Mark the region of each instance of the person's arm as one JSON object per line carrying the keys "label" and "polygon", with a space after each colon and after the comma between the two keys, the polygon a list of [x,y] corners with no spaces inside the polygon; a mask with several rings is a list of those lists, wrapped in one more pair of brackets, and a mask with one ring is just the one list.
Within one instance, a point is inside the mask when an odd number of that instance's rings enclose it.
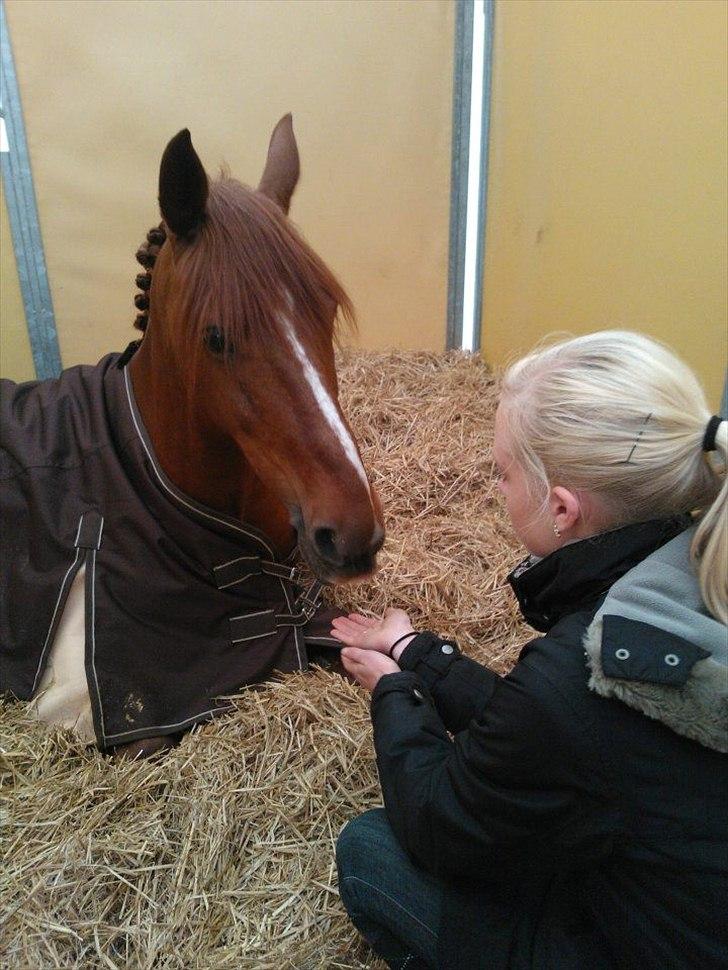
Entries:
{"label": "person's arm", "polygon": [[[415,631],[408,616],[402,609],[388,609],[380,620],[354,613],[333,618],[332,636],[354,650],[343,650],[342,655],[344,667],[361,683],[370,690],[378,676],[392,674],[399,669],[412,670],[420,676],[431,692],[439,712],[448,729],[453,733],[463,728],[484,709],[499,679],[494,672],[462,655],[454,643],[442,639],[434,633]],[[372,651],[387,659],[373,658]]]}
{"label": "person's arm", "polygon": [[371,699],[378,769],[388,818],[401,844],[418,864],[438,875],[480,879],[573,868],[608,854],[615,822],[603,808],[589,778],[582,775],[572,738],[579,734],[563,728],[571,715],[560,696],[544,703],[544,691],[535,672],[518,668],[506,678],[499,678],[480,719],[451,740],[422,679],[411,671],[381,677]]}
{"label": "person's arm", "polygon": [[418,675],[431,694],[435,706],[447,729],[453,733],[464,730],[472,719],[480,717],[491,698],[501,677],[487,667],[463,655],[453,640],[446,640],[426,630],[405,643],[400,652],[395,647],[394,657],[403,671],[411,671]]}

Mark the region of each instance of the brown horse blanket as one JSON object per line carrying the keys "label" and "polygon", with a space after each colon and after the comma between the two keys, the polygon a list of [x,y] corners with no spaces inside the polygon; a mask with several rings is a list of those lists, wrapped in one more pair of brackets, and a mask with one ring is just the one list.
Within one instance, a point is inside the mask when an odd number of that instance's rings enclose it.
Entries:
{"label": "brown horse blanket", "polygon": [[302,591],[293,558],[278,560],[267,537],[255,528],[205,507],[179,491],[161,469],[135,403],[129,373],[120,354],[110,354],[94,366],[74,366],[54,380],[17,385],[3,379],[0,389],[0,470],[2,551],[0,561],[0,692],[29,700],[38,689],[73,578],[85,563],[85,665],[97,742],[103,748],[151,736],[173,734],[228,707],[225,696],[276,671],[305,669],[308,645],[335,645],[327,635],[334,612],[317,610],[316,590]]}

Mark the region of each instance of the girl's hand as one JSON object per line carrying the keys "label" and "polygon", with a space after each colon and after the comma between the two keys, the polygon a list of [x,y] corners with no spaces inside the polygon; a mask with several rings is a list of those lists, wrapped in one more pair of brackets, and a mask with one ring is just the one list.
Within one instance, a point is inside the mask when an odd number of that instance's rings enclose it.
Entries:
{"label": "girl's hand", "polygon": [[[398,638],[410,632],[414,633],[412,625],[406,612],[400,609],[387,609],[382,619],[368,618],[356,613],[334,618],[331,635],[345,645],[386,654]],[[407,640],[401,646],[406,646]]]}
{"label": "girl's hand", "polygon": [[360,684],[368,690],[373,691],[382,675],[399,672],[400,668],[396,662],[373,649],[365,649],[354,647],[347,647],[341,650],[341,656],[343,664],[348,673]]}

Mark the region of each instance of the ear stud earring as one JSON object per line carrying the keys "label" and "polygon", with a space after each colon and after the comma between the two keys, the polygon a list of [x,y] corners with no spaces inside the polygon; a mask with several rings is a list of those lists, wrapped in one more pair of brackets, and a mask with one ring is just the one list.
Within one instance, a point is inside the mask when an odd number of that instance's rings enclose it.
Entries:
{"label": "ear stud earring", "polygon": [[553,531],[555,535],[557,538],[561,538],[561,533],[557,526],[555,522],[553,524]]}

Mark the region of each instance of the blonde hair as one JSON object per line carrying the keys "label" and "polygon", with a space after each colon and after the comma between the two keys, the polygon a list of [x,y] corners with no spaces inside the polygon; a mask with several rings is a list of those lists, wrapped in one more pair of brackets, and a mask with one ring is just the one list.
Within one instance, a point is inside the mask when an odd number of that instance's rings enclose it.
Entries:
{"label": "blonde hair", "polygon": [[701,447],[710,414],[702,388],[691,369],[662,344],[637,333],[625,331],[602,331],[538,349],[510,367],[504,376],[501,406],[505,413],[514,458],[524,470],[528,482],[546,498],[552,484],[587,492],[599,498],[611,528],[641,521],[683,513],[699,513],[699,523],[691,551],[706,606],[716,618],[728,623],[728,532],[725,513],[728,502],[728,424],[724,420],[717,428],[714,453],[706,454]]}

